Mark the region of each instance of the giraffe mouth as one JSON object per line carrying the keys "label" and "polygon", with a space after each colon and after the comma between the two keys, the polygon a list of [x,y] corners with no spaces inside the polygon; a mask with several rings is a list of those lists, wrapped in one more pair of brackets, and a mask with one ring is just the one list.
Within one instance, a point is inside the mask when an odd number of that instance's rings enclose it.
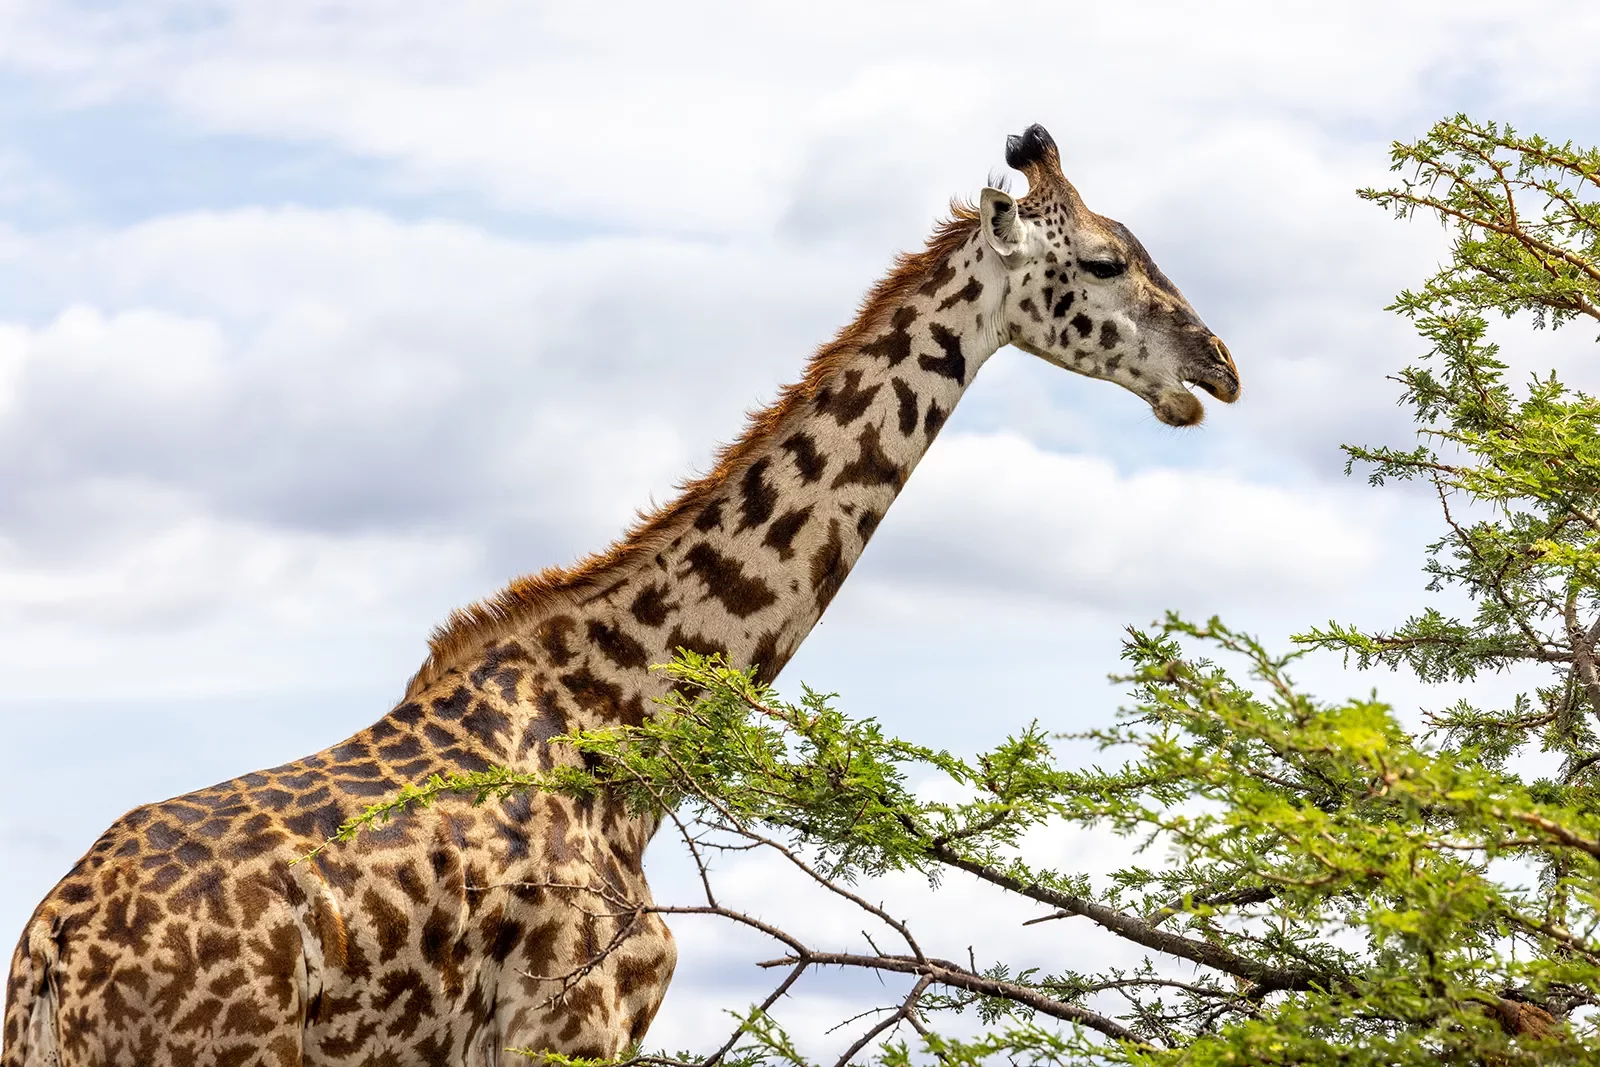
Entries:
{"label": "giraffe mouth", "polygon": [[1236,377],[1224,373],[1217,375],[1185,375],[1180,378],[1180,387],[1170,389],[1159,396],[1152,404],[1152,411],[1161,422],[1176,427],[1187,427],[1201,424],[1205,414],[1204,403],[1192,390],[1197,389],[1224,403],[1233,403],[1239,396],[1240,388]]}
{"label": "giraffe mouth", "polygon": [[1204,420],[1204,403],[1194,390],[1200,391],[1223,403],[1233,404],[1241,394],[1239,377],[1225,346],[1213,336],[1210,349],[1204,362],[1186,369],[1178,375],[1178,384],[1161,391],[1151,403],[1153,412],[1162,423],[1177,427],[1195,426]]}
{"label": "giraffe mouth", "polygon": [[1185,379],[1185,384],[1197,387],[1223,403],[1233,403],[1238,397],[1240,390],[1237,380],[1219,383],[1215,381],[1203,379]]}
{"label": "giraffe mouth", "polygon": [[1240,378],[1227,346],[1215,335],[1208,338],[1205,360],[1201,367],[1183,376],[1184,383],[1198,387],[1223,403],[1234,403],[1240,395]]}

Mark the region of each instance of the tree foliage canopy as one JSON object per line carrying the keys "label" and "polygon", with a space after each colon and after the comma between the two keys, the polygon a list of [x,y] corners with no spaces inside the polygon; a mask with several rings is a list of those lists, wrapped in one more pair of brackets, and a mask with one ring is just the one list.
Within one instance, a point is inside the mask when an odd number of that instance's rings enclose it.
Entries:
{"label": "tree foliage canopy", "polygon": [[[891,1002],[859,1018],[841,1062],[980,1064],[1572,1064],[1600,1062],[1600,673],[1600,406],[1549,374],[1515,382],[1488,335],[1488,314],[1530,316],[1536,329],[1600,318],[1600,153],[1457,117],[1392,153],[1402,184],[1360,194],[1405,216],[1432,212],[1454,231],[1449,262],[1392,308],[1413,320],[1429,351],[1395,376],[1420,428],[1415,446],[1346,447],[1372,481],[1423,480],[1438,496],[1443,526],[1425,564],[1433,588],[1458,587],[1474,606],[1468,619],[1427,609],[1381,633],[1330,622],[1281,655],[1215,619],[1201,626],[1178,618],[1128,634],[1123,657],[1132,700],[1117,722],[1079,736],[1101,747],[1105,767],[1072,768],[1057,754],[1063,739],[1034,724],[970,759],[898,739],[808,689],[796,705],[716,661],[686,653],[670,666],[675,696],[646,724],[568,737],[585,763],[537,776],[498,770],[426,783],[368,811],[342,834],[449,792],[491,797],[516,790],[609,791],[674,827],[700,867],[704,899],[652,910],[722,916],[774,940],[773,987],[718,1048],[632,1057],[653,1064],[808,1063],[774,1016],[781,997],[819,967],[857,968],[893,977]],[[924,951],[916,930],[856,888],[862,878],[909,869],[936,883],[953,869],[1039,906],[1037,922],[1088,921],[1142,950],[1145,962],[1131,969],[1019,969],[1002,958],[940,959]],[[1418,736],[1376,698],[1327,701],[1301,691],[1286,672],[1296,658],[1321,649],[1413,672],[1424,681],[1468,680],[1515,665],[1538,672],[1537,684],[1507,707],[1456,706],[1428,716]],[[821,945],[721,902],[709,856],[729,847],[771,849],[805,879],[859,908],[874,929],[863,945]],[[1114,829],[1145,848],[1099,885],[1028,850],[1029,831],[1060,824]],[[1536,779],[1523,770],[1537,752],[1558,769]]]}

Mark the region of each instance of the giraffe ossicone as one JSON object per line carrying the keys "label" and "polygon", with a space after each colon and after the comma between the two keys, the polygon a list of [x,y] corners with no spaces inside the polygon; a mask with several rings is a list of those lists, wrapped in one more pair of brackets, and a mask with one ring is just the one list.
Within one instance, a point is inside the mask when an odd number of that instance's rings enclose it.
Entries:
{"label": "giraffe ossicone", "polygon": [[509,1046],[612,1057],[643,1036],[661,1002],[677,958],[669,930],[654,913],[625,921],[591,899],[649,901],[641,861],[657,825],[608,800],[526,794],[476,808],[465,799],[418,810],[295,865],[363,807],[429,775],[502,766],[540,771],[578,758],[550,739],[579,727],[643,721],[667,683],[648,668],[686,647],[774,678],[815,624],[982,364],[1007,342],[1079,374],[1114,382],[1140,396],[1163,423],[1192,426],[1204,411],[1190,384],[1231,403],[1240,387],[1230,355],[1125,226],[1090,212],[1063,174],[1050,136],[1037,125],[1007,143],[1007,161],[1028,177],[1026,196],[985,188],[976,207],[958,203],[921,252],[901,256],[849,323],[702,476],[606,550],[571,567],[546,570],[451,616],[400,703],[369,728],[318,754],[127,813],[105,833],[34,911],[10,965],[2,1067],[114,1065],[500,1065]]}

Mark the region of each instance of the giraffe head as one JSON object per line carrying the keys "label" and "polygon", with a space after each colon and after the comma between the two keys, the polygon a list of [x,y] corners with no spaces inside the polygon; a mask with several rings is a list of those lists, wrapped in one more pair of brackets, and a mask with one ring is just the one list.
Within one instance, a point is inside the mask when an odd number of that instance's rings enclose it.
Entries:
{"label": "giraffe head", "polygon": [[1226,346],[1208,329],[1185,298],[1156,265],[1137,238],[1123,224],[1090,211],[1062,173],[1055,144],[1043,127],[1035,125],[1007,141],[1007,163],[1027,176],[1030,190],[1018,199],[996,188],[984,189],[979,207],[981,237],[999,257],[1008,281],[1000,338],[1057,365],[1090,377],[1116,382],[1146,400],[1159,420],[1173,426],[1195,425],[1204,417],[1203,403],[1186,385],[1195,385],[1228,404],[1239,396],[1239,375]]}

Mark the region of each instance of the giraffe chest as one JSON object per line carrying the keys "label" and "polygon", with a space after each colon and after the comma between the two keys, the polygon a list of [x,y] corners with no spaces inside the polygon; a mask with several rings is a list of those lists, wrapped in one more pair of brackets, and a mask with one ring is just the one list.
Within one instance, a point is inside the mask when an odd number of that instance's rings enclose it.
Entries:
{"label": "giraffe chest", "polygon": [[[344,938],[339,953],[325,947],[341,938],[315,926],[316,902],[307,905],[309,934],[325,949],[309,975],[316,1001],[330,1009],[307,1021],[307,1062],[343,1063],[342,1050],[360,1047],[364,1056],[391,1051],[399,1062],[496,1063],[497,1050],[512,1045],[555,1048],[591,1056],[619,1052],[618,1035],[641,1034],[665,989],[675,958],[670,935],[657,917],[642,911],[651,901],[641,870],[607,843],[629,836],[629,828],[614,820],[607,838],[599,832],[607,814],[578,808],[561,798],[539,797],[476,809],[450,804],[429,815],[434,825],[413,827],[413,845],[396,850],[366,850],[359,860],[366,873],[347,889],[331,892]],[[522,824],[528,848],[505,850],[486,837],[511,820]],[[476,817],[481,833],[461,825]]]}

